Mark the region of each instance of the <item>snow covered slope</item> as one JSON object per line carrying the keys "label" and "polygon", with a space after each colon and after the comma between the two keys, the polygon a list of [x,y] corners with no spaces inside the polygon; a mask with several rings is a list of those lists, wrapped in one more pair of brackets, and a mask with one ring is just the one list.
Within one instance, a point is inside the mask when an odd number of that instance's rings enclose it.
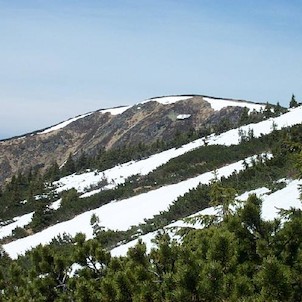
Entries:
{"label": "snow covered slope", "polygon": [[[4,247],[12,257],[16,257],[18,253],[23,253],[28,249],[42,243],[48,243],[53,237],[65,232],[74,235],[78,232],[85,232],[89,238],[92,236],[92,229],[90,225],[90,220],[92,213],[96,213],[100,218],[101,224],[108,228],[123,230],[143,222],[145,218],[150,218],[161,211],[166,210],[171,203],[179,196],[187,192],[189,189],[197,186],[199,182],[206,183],[212,178],[212,173],[206,173],[199,176],[174,185],[168,186],[117,202],[112,202],[95,210],[84,213],[71,220],[57,224],[41,232],[5,245]],[[74,187],[85,196],[99,192],[96,190],[88,193],[84,193],[86,188],[96,184],[106,178],[109,183],[106,188],[113,188],[118,184],[124,182],[127,177],[137,174],[147,174],[158,167],[171,159],[204,145],[205,141],[209,144],[222,144],[227,145],[238,144],[240,140],[238,129],[234,129],[218,135],[212,135],[206,138],[202,138],[176,149],[175,148],[153,155],[146,159],[139,161],[132,161],[115,167],[102,172],[93,171],[79,175],[71,175],[61,179],[57,184],[59,186],[57,191],[62,191]],[[252,124],[239,128],[247,133],[249,129],[253,129],[255,137],[269,133],[275,128],[276,129],[302,123],[302,107],[298,107],[293,109],[279,117],[270,119],[256,124]],[[14,227],[24,225],[32,217],[28,216],[17,218],[15,224],[8,225],[4,227],[0,228],[0,234],[5,235],[9,234]],[[218,170],[223,175],[229,175],[235,170],[239,171],[243,167],[241,161]],[[268,207],[270,213],[274,215],[273,209],[269,203],[264,203],[264,211]]]}
{"label": "snow covered slope", "polygon": [[147,100],[143,102],[142,103],[142,104],[147,102],[154,101],[155,101],[162,104],[166,105],[175,103],[180,101],[187,100],[192,98],[192,96],[166,96],[168,97],[164,97],[152,98]]}
{"label": "snow covered slope", "polygon": [[58,124],[45,130],[41,132],[36,133],[38,134],[44,134],[49,133],[56,130],[62,129],[73,122],[88,116],[92,114],[92,112],[89,113],[75,117],[73,118]]}
{"label": "snow covered slope", "polygon": [[0,239],[11,235],[13,230],[17,227],[23,227],[29,223],[30,223],[34,212],[33,212],[17,217],[14,218],[12,223],[10,223],[7,225],[0,227]]}
{"label": "snow covered slope", "polygon": [[[133,225],[137,225],[144,222],[144,218],[151,218],[162,211],[167,210],[169,206],[180,196],[186,193],[191,189],[197,187],[200,183],[207,184],[213,177],[213,172],[208,172],[201,175],[176,184],[170,185],[142,194],[123,200],[116,202],[112,202],[93,210],[83,213],[68,221],[62,222],[48,228],[38,233],[32,235],[12,242],[3,246],[12,258],[16,258],[18,254],[22,254],[27,250],[40,244],[50,243],[51,239],[60,234],[67,233],[73,236],[79,232],[85,233],[88,238],[92,238],[92,228],[90,224],[90,220],[93,213],[97,215],[100,219],[100,224],[105,227],[116,230],[126,230]],[[217,177],[230,176],[235,170],[238,171],[244,169],[243,160],[228,165],[217,170]],[[249,162],[251,158],[247,158],[245,162]]]}
{"label": "snow covered slope", "polygon": [[235,107],[233,106],[242,107],[246,107],[251,111],[255,110],[256,111],[260,111],[262,108],[262,111],[265,107],[265,105],[263,104],[259,104],[248,102],[232,100],[225,99],[221,99],[206,97],[202,98],[206,101],[210,103],[211,107],[215,110],[220,110],[226,107],[230,107],[228,106]]}
{"label": "snow covered slope", "polygon": [[[94,112],[90,112],[85,114],[84,114],[70,119],[66,121],[60,123],[56,125],[37,133],[38,134],[43,134],[50,133],[50,132],[65,128],[68,125],[78,120],[86,117],[92,114]],[[123,106],[121,107],[112,108],[100,110],[99,112],[104,113],[109,113],[112,115],[116,115],[121,114],[129,108],[132,106]]]}
{"label": "snow covered slope", "polygon": [[110,113],[112,115],[117,115],[121,114],[127,110],[128,109],[132,107],[130,106],[122,106],[120,107],[112,108],[100,110],[101,113]]}
{"label": "snow covered slope", "polygon": [[[268,220],[272,220],[278,216],[279,209],[302,208],[301,202],[299,198],[300,193],[299,190],[299,186],[302,185],[302,181],[295,180],[293,181],[289,181],[286,187],[282,189],[271,194],[268,194],[271,192],[266,188],[260,188],[243,194],[237,197],[238,200],[246,200],[250,194],[255,194],[263,200],[262,209],[262,215],[263,219]],[[136,239],[112,249],[111,252],[112,256],[125,256],[129,248],[133,247],[137,244],[138,240],[142,240],[146,244],[148,253],[155,245],[152,241],[155,237],[158,232],[156,231],[141,236]],[[169,234],[173,238],[178,238],[175,235],[175,231],[181,227],[202,228],[202,225],[198,224],[199,223],[193,225],[189,223],[182,220],[179,220],[166,226],[165,229]],[[191,217],[202,215],[213,215],[217,214],[218,210],[217,208],[210,207],[190,216]]]}
{"label": "snow covered slope", "polygon": [[[208,97],[203,97],[204,100],[210,103],[211,107],[215,110],[220,110],[225,107],[232,106],[246,107],[251,110],[259,111],[260,109],[264,109],[265,105],[241,101],[232,100],[224,99],[220,99]],[[169,96],[165,97],[152,98],[140,103],[143,104],[151,101],[155,101],[164,105],[171,104],[181,101],[185,100],[192,99],[192,96]],[[70,119],[37,133],[38,134],[44,134],[49,133],[56,130],[62,129],[68,125],[75,121],[86,117],[92,114],[94,112],[90,112]],[[133,106],[122,106],[114,108],[103,109],[98,112],[105,113],[109,113],[112,115],[118,115],[124,112]]]}
{"label": "snow covered slope", "polygon": [[[202,146],[207,142],[208,145],[235,145],[240,143],[239,129],[247,133],[252,129],[255,137],[259,137],[263,134],[269,134],[275,129],[291,126],[302,123],[302,106],[297,108],[292,109],[287,113],[275,118],[271,118],[261,122],[244,126],[230,130],[219,135],[212,135],[205,138],[201,138],[177,148],[173,148],[153,155],[148,158],[138,161],[133,161],[113,167],[113,168],[100,172],[94,171],[78,175],[74,174],[61,179],[54,184],[58,186],[57,192],[70,189],[74,187],[80,192],[82,193],[92,185],[96,185],[105,178],[109,184],[106,188],[112,188],[119,184],[124,183],[127,178],[137,174],[146,175],[160,166],[168,162],[170,159],[175,158],[183,154]],[[97,190],[93,193],[97,193],[101,190]]]}
{"label": "snow covered slope", "polygon": [[[27,171],[32,167],[41,167],[44,171],[51,167],[55,158],[59,166],[63,165],[70,154],[75,156],[84,152],[88,154],[97,154],[101,148],[109,149],[124,146],[126,142],[130,146],[135,146],[141,143],[150,145],[159,141],[165,141],[175,138],[176,133],[183,132],[187,134],[192,130],[214,128],[220,123],[221,119],[231,120],[235,124],[239,122],[243,109],[237,106],[246,106],[252,109],[253,103],[231,100],[208,98],[219,103],[220,108],[228,107],[228,110],[215,110],[211,109],[210,103],[205,100],[206,96],[191,95],[181,96],[177,95],[150,99],[144,102],[133,105],[99,110],[81,115],[62,122],[56,125],[21,136],[0,142],[0,168],[0,186],[20,171]],[[259,105],[255,104],[257,110]]]}
{"label": "snow covered slope", "polygon": [[[212,97],[208,97],[204,96],[203,100],[207,101],[215,111],[218,111],[226,107],[246,107],[251,111],[256,110],[254,111],[259,111],[264,109],[265,108],[265,104],[259,104],[251,102],[235,100],[225,99],[216,98]],[[193,98],[193,96],[169,96],[165,97],[162,97],[152,98],[142,102],[142,104],[151,101],[155,101],[162,104],[166,105],[175,103],[181,101],[188,100]]]}

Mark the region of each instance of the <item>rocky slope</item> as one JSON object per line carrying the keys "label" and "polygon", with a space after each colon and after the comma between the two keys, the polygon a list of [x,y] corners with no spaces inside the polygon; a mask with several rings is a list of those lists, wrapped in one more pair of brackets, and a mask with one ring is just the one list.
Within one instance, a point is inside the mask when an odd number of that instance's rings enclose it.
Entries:
{"label": "rocky slope", "polygon": [[[235,123],[239,120],[245,106],[265,106],[246,102],[233,100],[222,100],[200,96],[173,96],[153,99],[128,107],[97,111],[75,118],[51,128],[24,135],[25,136],[0,141],[0,185],[18,171],[24,172],[31,167],[46,169],[54,160],[61,166],[70,154],[75,156],[84,152],[88,154],[95,154],[102,148],[113,148],[126,144],[151,143],[157,140],[170,140],[176,133],[189,131],[190,129],[201,130],[210,130],[222,120],[225,119]],[[212,101],[219,106],[215,108]]]}

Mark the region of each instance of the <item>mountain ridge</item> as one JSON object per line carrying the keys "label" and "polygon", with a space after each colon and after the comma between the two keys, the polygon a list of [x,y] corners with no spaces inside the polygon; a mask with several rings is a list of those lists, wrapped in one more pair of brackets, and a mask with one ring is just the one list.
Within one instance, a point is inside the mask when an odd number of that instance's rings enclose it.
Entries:
{"label": "mountain ridge", "polygon": [[[195,150],[200,152],[199,148],[203,146],[220,145],[228,146],[243,144],[238,129],[233,129],[216,136],[213,135],[208,138],[208,145],[202,138],[197,141],[193,141],[187,145],[180,146],[181,148],[164,151],[160,154],[156,154],[146,159],[138,161],[132,161],[105,171],[91,171],[81,174],[73,174],[59,180],[59,182],[54,182],[57,193],[74,189],[80,194],[82,198],[94,195],[104,190],[111,189],[124,184],[127,178],[137,175],[147,175],[162,164],[166,163],[173,158],[179,158],[183,154]],[[287,113],[271,119],[260,122],[257,124],[250,124],[242,127],[243,132],[253,128],[254,135],[248,139],[262,138],[265,141],[264,135],[271,133],[271,139],[274,139],[273,132],[278,129],[280,131],[285,127],[301,124],[302,120],[301,115],[302,106],[291,110]],[[86,227],[90,228],[88,216],[93,213],[106,208],[119,204],[123,206],[131,200],[142,198],[138,205],[147,200],[149,206],[153,204],[152,200],[160,201],[163,197],[155,199],[153,195],[158,191],[166,190],[165,194],[160,193],[160,196],[169,196],[169,186],[165,186],[149,190],[147,194],[140,192],[132,197],[100,206],[84,215],[81,214],[70,220],[72,228],[68,228],[69,232],[76,231],[74,224],[77,218],[86,216]],[[179,195],[191,190],[199,184],[204,177],[207,183],[213,176],[213,172],[208,172],[187,180],[173,184],[173,193],[168,202],[169,205]],[[244,158],[230,165],[224,165],[216,171],[225,171],[220,176],[232,175],[242,170],[246,169],[245,165],[249,162],[253,163],[256,159],[261,162],[258,154],[249,158]],[[20,243],[23,247],[23,241],[32,246],[31,238],[35,238],[39,241],[44,233],[50,232],[47,236],[48,240],[54,236],[52,229],[58,231],[63,232],[57,225],[50,227],[48,231],[43,232],[23,240],[8,245],[14,249],[18,246],[17,250],[20,250]],[[88,194],[84,193],[88,186],[97,183],[90,177],[95,177],[95,179],[106,179],[107,181],[101,189],[88,192]],[[56,211],[63,204],[63,200],[57,200],[55,207]],[[110,220],[110,215],[100,217],[107,225]],[[159,161],[163,154],[168,157],[161,163]],[[272,156],[268,154],[263,156],[267,162]],[[75,224],[82,229],[84,221]],[[31,220],[32,216],[26,214],[27,219]],[[185,183],[190,185],[187,187],[182,187]],[[270,126],[275,123],[275,130]],[[113,187],[109,182],[112,178]],[[68,220],[67,222],[61,225],[68,225]],[[232,165],[236,168],[229,169]],[[110,170],[113,174],[107,174]],[[173,153],[168,156],[168,152]],[[251,149],[254,153],[255,148]],[[65,186],[64,182],[69,185]],[[145,171],[141,170],[145,167]],[[83,182],[87,179],[87,183]],[[148,194],[151,197],[147,198]],[[123,210],[120,214],[123,215]],[[119,224],[119,221],[114,222]],[[263,163],[267,166],[267,163]],[[136,213],[141,211],[135,211]]]}
{"label": "mountain ridge", "polygon": [[[158,152],[144,153],[138,158],[134,151],[127,162],[120,162],[118,154],[113,152],[114,160],[109,166],[97,166],[69,158],[62,168],[57,167],[55,174],[19,174],[1,192],[0,201],[3,211],[0,218],[1,284],[0,295],[10,301],[21,300],[25,292],[29,298],[55,300],[78,300],[79,292],[83,293],[81,300],[87,300],[87,290],[96,296],[92,300],[142,301],[141,290],[145,290],[143,284],[153,289],[143,297],[150,301],[162,301],[167,293],[172,293],[170,301],[204,301],[217,300],[216,288],[228,288],[218,296],[220,300],[268,301],[272,294],[263,295],[263,287],[268,283],[267,290],[271,290],[271,282],[275,286],[274,297],[278,300],[284,292],[284,276],[288,276],[286,285],[289,290],[280,300],[296,301],[301,292],[299,287],[301,258],[299,253],[301,217],[302,125],[302,105],[279,113],[276,106],[272,111],[265,107],[263,119],[256,123],[246,123],[231,129],[199,138],[189,136],[189,141]],[[134,284],[122,298],[117,291],[111,291],[118,285],[123,293],[126,285]],[[206,300],[200,283],[204,281],[209,290]],[[252,291],[237,291],[243,286],[242,279]],[[261,276],[269,270],[271,274],[263,282]],[[71,170],[66,169],[73,162],[76,168]],[[206,284],[212,280],[216,281],[210,288]],[[124,148],[122,152],[136,150]],[[153,290],[155,284],[160,290]],[[163,294],[156,297],[157,291]],[[184,293],[177,297],[180,290]],[[172,286],[167,290],[167,283]]]}
{"label": "mountain ridge", "polygon": [[32,135],[38,134],[48,129],[56,126],[62,123],[67,122],[75,118],[101,111],[105,111],[113,109],[123,108],[126,107],[130,107],[141,104],[150,100],[151,101],[158,99],[169,97],[197,97],[208,98],[218,100],[224,100],[240,102],[245,103],[256,104],[265,106],[267,104],[266,103],[248,100],[243,99],[229,98],[212,96],[208,95],[192,94],[175,94],[170,95],[164,95],[147,98],[145,101],[140,102],[133,105],[120,105],[112,107],[98,109],[93,111],[91,111],[74,116],[67,119],[43,128],[39,128],[39,129],[28,132],[22,134],[0,139],[0,142],[12,140],[21,138]]}
{"label": "mountain ridge", "polygon": [[[243,105],[256,105],[264,108],[265,104],[254,103],[232,100],[241,106],[225,106],[219,110],[215,110],[209,102],[209,98],[204,96],[181,96],[171,96],[152,98],[132,106],[121,106],[108,109],[102,109],[77,116],[53,126],[18,137],[0,141],[0,168],[2,172],[0,176],[0,185],[7,181],[11,176],[19,171],[24,172],[31,168],[36,169],[47,169],[55,160],[61,166],[67,159],[70,154],[78,156],[84,152],[89,155],[94,155],[101,149],[115,148],[126,145],[134,145],[140,143],[153,143],[159,140],[167,141],[179,133],[188,132],[193,129],[202,133],[212,133],[222,120],[227,121],[233,125],[238,123],[244,110]],[[232,99],[222,99],[211,97],[210,100],[220,100],[226,104]],[[167,105],[159,102],[154,102],[154,99],[167,100]],[[58,127],[65,122],[67,126]],[[115,115],[114,111],[123,111]],[[170,102],[176,98],[179,100]],[[56,130],[48,131],[52,128]]]}

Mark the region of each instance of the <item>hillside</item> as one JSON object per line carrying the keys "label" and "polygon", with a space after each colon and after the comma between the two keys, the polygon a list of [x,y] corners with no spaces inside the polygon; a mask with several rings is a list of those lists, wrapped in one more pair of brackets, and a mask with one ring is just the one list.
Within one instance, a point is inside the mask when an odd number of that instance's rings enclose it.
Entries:
{"label": "hillside", "polygon": [[[182,155],[198,152],[204,147],[209,148],[213,145],[234,146],[242,143],[241,133],[253,132],[253,139],[262,137],[285,127],[299,125],[302,121],[302,107],[298,107],[285,114],[255,124],[251,124],[216,135],[198,139],[180,147],[167,150],[153,155],[145,159],[125,163],[103,171],[91,171],[79,174],[75,173],[53,182],[53,195],[58,196],[57,201],[53,201],[49,206],[59,212],[62,199],[59,195],[73,188],[79,193],[80,203],[85,203],[86,199],[111,191],[125,184],[130,177],[134,181],[133,176],[139,175],[148,177],[169,164],[174,157],[178,164]],[[94,212],[99,217],[103,226],[110,229],[125,231],[133,225],[137,225],[165,210],[180,196],[195,188],[201,183],[208,184],[213,177],[213,171],[209,171],[191,179],[188,171],[185,179],[174,184],[159,187],[155,186],[148,188],[149,192],[141,194],[102,206],[96,209],[81,214],[68,221],[60,223],[46,229],[46,230],[4,246],[15,257],[18,252],[24,251],[41,243],[49,243],[53,237],[65,232],[73,236],[77,233],[85,231],[88,238],[92,238],[92,229],[89,221]],[[9,235],[17,226],[22,227],[28,224],[32,220],[33,212],[14,218],[15,222],[1,228],[0,233],[2,237]],[[237,173],[244,168],[243,162],[249,160],[242,158],[237,162],[231,159],[231,162],[225,161],[226,166],[218,169],[218,175],[226,177],[230,175],[235,171]],[[96,189],[99,183],[105,180],[104,185]],[[254,146],[251,150],[252,155],[258,149]],[[140,185],[134,184],[134,192],[140,193],[135,188]],[[125,212],[129,212],[128,217],[123,219]],[[62,212],[67,217],[66,211],[63,207]],[[263,141],[269,141],[269,138],[264,137]],[[110,198],[106,203],[114,200]],[[113,221],[112,216],[116,217]]]}
{"label": "hillside", "polygon": [[0,185],[18,172],[27,172],[30,168],[46,170],[55,160],[60,167],[71,153],[74,157],[79,157],[83,152],[90,156],[95,155],[102,149],[118,148],[127,145],[150,144],[160,141],[168,142],[178,134],[196,131],[202,136],[220,130],[219,127],[232,127],[237,125],[246,106],[251,113],[254,109],[258,112],[265,107],[265,104],[258,104],[235,100],[224,100],[201,96],[171,96],[169,97],[154,98],[135,105],[97,111],[84,114],[46,129],[39,130],[16,138],[0,141]]}
{"label": "hillside", "polygon": [[[172,129],[165,130],[158,136],[135,136],[135,132],[126,132],[117,140],[111,136],[108,150],[97,156],[91,151],[83,157],[69,156],[62,166],[50,164],[50,168],[14,176],[2,190],[0,200],[2,207],[0,234],[3,246],[0,286],[4,301],[24,297],[54,301],[159,301],[268,301],[271,294],[274,301],[296,301],[300,299],[299,280],[300,258],[299,247],[302,243],[298,235],[301,222],[300,202],[302,135],[302,106],[279,112],[272,106],[196,96],[152,99],[135,106],[108,110],[101,114],[122,119],[124,114],[138,106],[156,106],[158,111],[177,110],[176,120],[164,126],[192,134],[172,140]],[[197,127],[190,109],[205,102],[208,110],[221,117],[212,126],[221,131],[193,134],[185,125]],[[25,137],[64,135],[77,123],[97,113],[90,113]],[[154,146],[153,139],[166,139],[169,132],[171,144]],[[114,144],[125,136],[130,143],[115,150]],[[152,111],[153,121],[165,120],[160,112]],[[276,282],[269,282],[275,274],[279,274]],[[226,113],[228,121],[233,118],[232,123],[226,124]],[[18,139],[1,142],[7,144]],[[137,147],[139,140],[145,143]],[[69,165],[74,172],[69,174]],[[181,128],[175,128],[178,122]]]}

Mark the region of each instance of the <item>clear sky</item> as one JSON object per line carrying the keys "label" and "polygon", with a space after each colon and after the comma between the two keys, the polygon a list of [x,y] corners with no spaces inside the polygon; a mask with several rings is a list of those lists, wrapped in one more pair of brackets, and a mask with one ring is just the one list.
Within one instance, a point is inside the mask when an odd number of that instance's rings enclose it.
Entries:
{"label": "clear sky", "polygon": [[103,108],[134,104],[150,97],[173,94],[201,94],[276,103],[287,106],[293,92],[298,101],[302,101],[302,1],[288,0],[131,0],[0,0],[0,138],[10,137],[49,126],[76,115]]}

